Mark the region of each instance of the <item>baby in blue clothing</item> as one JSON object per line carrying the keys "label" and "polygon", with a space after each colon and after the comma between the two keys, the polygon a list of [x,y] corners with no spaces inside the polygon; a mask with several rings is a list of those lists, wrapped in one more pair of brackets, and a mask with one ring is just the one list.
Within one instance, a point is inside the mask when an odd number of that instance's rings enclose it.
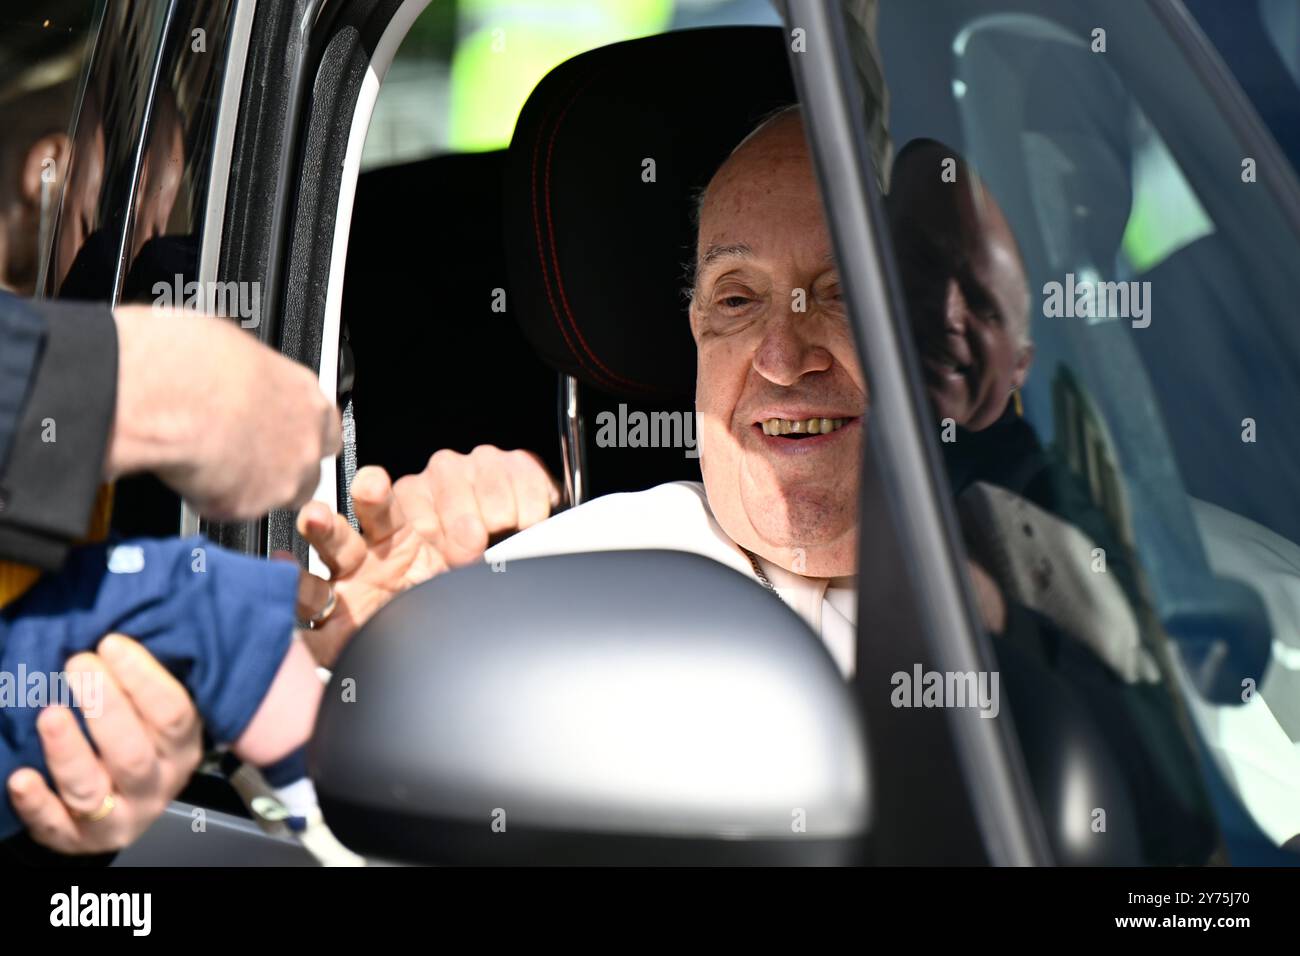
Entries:
{"label": "baby in blue clothing", "polygon": [[[267,769],[270,783],[300,791],[306,768],[301,749],[310,735],[323,687],[307,649],[293,631],[300,570],[294,562],[260,560],[221,549],[202,537],[98,543],[75,548],[61,571],[43,576],[28,592],[0,612],[0,781],[23,765],[45,770],[36,720],[51,691],[61,686],[63,666],[72,654],[92,650],[106,633],[119,632],[137,640],[187,687],[210,734],[219,743],[227,743],[242,760]],[[0,840],[22,828],[7,797],[0,802]],[[82,697],[93,720],[93,699],[87,688]]]}

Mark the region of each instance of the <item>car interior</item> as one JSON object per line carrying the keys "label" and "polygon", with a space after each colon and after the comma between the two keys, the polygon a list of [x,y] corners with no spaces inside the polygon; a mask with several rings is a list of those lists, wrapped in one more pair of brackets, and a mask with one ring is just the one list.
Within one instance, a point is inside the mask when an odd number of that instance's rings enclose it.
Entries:
{"label": "car interior", "polygon": [[[685,296],[698,193],[735,144],[766,115],[797,100],[783,28],[730,26],[661,34],[598,47],[562,62],[541,80],[523,106],[508,148],[445,153],[363,171],[355,186],[342,295],[339,390],[353,424],[342,461],[384,466],[394,478],[422,470],[433,451],[489,445],[533,451],[583,499],[700,478],[699,460],[680,447],[622,448],[598,441],[597,418],[643,412],[692,414],[696,367]],[[1190,493],[1300,537],[1295,515],[1251,510],[1275,492],[1242,481],[1223,452],[1207,459],[1197,400],[1210,416],[1228,390],[1247,394],[1258,382],[1225,383],[1198,399],[1171,326],[1133,335],[1125,324],[1054,325],[1039,319],[1034,329],[1037,377],[1022,391],[1043,441],[1085,474],[1143,568],[1133,592],[1144,646],[1164,661],[1172,638],[1192,662],[1187,687],[1208,702],[1231,704],[1238,674],[1265,671],[1274,624],[1256,591],[1213,572],[1187,500]],[[895,148],[914,137],[936,137],[957,147],[982,171],[1017,232],[1031,286],[1065,272],[1116,278],[1136,186],[1127,154],[1131,125],[1143,110],[1114,71],[1098,79],[1092,54],[1069,32],[1025,2],[1017,12],[972,20],[967,4],[936,0],[926,24],[886,3],[880,17],[881,48],[915,50],[913,61],[885,57]],[[1235,860],[1269,845],[1172,700],[1179,690],[1115,685],[1086,654],[1047,654],[1005,642],[995,649],[1019,720],[1014,727],[1055,860],[1070,863],[1200,863],[1223,858],[1222,824]],[[1233,256],[1237,238],[1210,231],[1133,276],[1172,290],[1167,308],[1206,318],[1196,277]],[[198,245],[192,236],[161,236],[144,243],[124,284],[123,300],[146,300],[153,281],[197,274]],[[178,500],[153,478],[119,484],[115,528],[129,534],[174,534]],[[329,754],[332,788],[360,844],[372,822],[357,802],[376,799],[345,754],[365,751],[374,726],[359,721]],[[1300,377],[1265,339],[1206,327],[1194,334],[1269,358],[1263,374],[1287,395]],[[73,268],[70,291],[106,299],[113,270],[92,236]],[[1108,840],[1083,839],[1065,823],[1062,808],[1084,800],[1110,809],[1113,826]],[[543,630],[556,624],[554,566],[536,568],[537,586],[524,600]],[[1220,311],[1268,300],[1277,290],[1243,282],[1214,288]],[[464,578],[466,594],[442,593],[443,607],[460,607],[502,585],[491,572]],[[243,813],[228,787],[200,774],[201,803]],[[312,338],[313,305],[285,309],[286,339]],[[860,594],[859,658],[875,609],[866,583]],[[1193,760],[1173,751],[1139,766],[1172,737],[1196,749]],[[908,798],[900,784],[872,796],[896,811]],[[596,582],[606,571],[598,562],[571,565]],[[310,234],[313,211],[297,209],[296,229]],[[1225,270],[1236,277],[1282,271],[1244,267]],[[421,838],[430,849],[450,836],[440,829]],[[624,602],[652,620],[655,602]],[[876,760],[900,742],[872,740]],[[390,828],[374,846],[398,853]],[[483,845],[462,842],[463,858],[472,862]],[[441,653],[473,654],[449,637]],[[1162,129],[1174,147],[1191,131]],[[576,397],[580,432],[565,418]],[[351,513],[343,481],[337,510]],[[367,715],[391,719],[391,703]],[[1168,395],[1192,396],[1172,409]],[[952,61],[952,76],[932,65]],[[668,563],[663,574],[690,573]]]}
{"label": "car interior", "polygon": [[[593,424],[602,411],[692,411],[694,350],[686,318],[685,265],[694,257],[691,199],[746,131],[770,110],[795,100],[782,46],[768,27],[730,29],[730,76],[741,63],[742,81],[721,84],[716,54],[721,38],[710,31],[685,32],[597,49],[562,64],[541,82],[521,115],[510,150],[450,155],[361,174],[357,188],[344,296],[344,319],[356,361],[355,400],[358,461],[385,465],[395,476],[420,470],[433,449],[467,450],[482,442],[536,451],[561,476],[557,409],[560,375],[580,382],[589,496],[648,488],[668,480],[699,480],[698,462],[678,449],[645,450],[597,446]],[[428,224],[411,231],[429,237],[429,246],[393,249],[385,231],[395,214]],[[439,366],[437,377],[429,374],[430,355],[465,357]],[[655,181],[642,181],[643,159],[655,160]],[[506,312],[491,309],[496,288],[505,290]],[[409,382],[420,381],[426,390],[413,402]],[[665,77],[661,65],[670,60],[675,70]]]}
{"label": "car interior", "polygon": [[[961,3],[936,3],[928,20],[903,15],[898,4],[882,6],[881,48],[917,51],[911,60],[886,59],[896,139],[928,134],[960,148],[986,178],[1014,226],[1033,289],[1062,274],[1152,281],[1164,321],[1134,330],[1125,322],[1061,322],[1039,317],[1033,322],[1034,368],[1022,393],[1027,413],[1043,439],[1080,464],[1140,561],[1152,618],[1141,626],[1161,644],[1168,635],[1195,676],[1186,692],[1198,703],[1240,704],[1240,674],[1268,675],[1271,691],[1286,708],[1285,669],[1267,664],[1276,625],[1257,590],[1215,572],[1192,512],[1198,497],[1294,537],[1296,513],[1269,484],[1293,467],[1286,449],[1261,450],[1268,463],[1241,473],[1239,424],[1229,411],[1294,391],[1295,370],[1283,367],[1291,348],[1269,343],[1274,327],[1224,321],[1256,302],[1259,313],[1276,312],[1273,283],[1287,272],[1280,264],[1240,263],[1237,251],[1260,244],[1222,231],[1236,220],[1221,205],[1225,193],[1213,185],[1219,169],[1240,165],[1217,129],[1187,125],[1154,96],[1168,95],[1150,50],[1138,58],[1121,49],[1101,59],[1078,38],[1089,32],[1082,20],[1068,29],[1026,4],[977,18]],[[1125,244],[1135,202],[1134,130],[1149,121],[1151,137],[1173,151],[1165,169],[1187,179],[1212,223],[1209,232],[1166,251],[1145,273],[1127,265]],[[1208,783],[1234,859],[1248,859],[1268,844],[1213,769]],[[951,75],[930,66],[950,55]],[[1217,343],[1192,353],[1178,343]],[[1275,243],[1264,242],[1260,255],[1268,262]],[[1070,425],[1076,415],[1091,424]]]}
{"label": "car interior", "polygon": [[[599,48],[572,58],[547,75],[528,98],[508,150],[443,156],[362,173],[356,192],[344,295],[343,321],[355,360],[356,459],[386,466],[395,476],[420,470],[432,449],[467,450],[483,442],[538,451],[554,475],[563,474],[557,397],[565,375],[579,381],[590,496],[648,488],[666,480],[698,479],[698,464],[677,449],[599,448],[591,424],[597,414],[619,407],[690,410],[695,361],[681,289],[693,242],[692,199],[735,144],[768,112],[796,100],[779,29],[738,27],[670,34]],[[1117,821],[1105,846],[1052,827],[1050,837],[1058,859],[1080,862],[1136,862],[1133,795],[1153,780],[1124,780],[1111,753],[1116,729],[1100,726],[1070,687],[1031,655],[1009,646],[998,651],[1017,708],[1031,716],[1020,738],[1036,791],[1049,819],[1067,797],[1063,745],[1100,804],[1112,808]],[[1160,833],[1144,835],[1152,858],[1191,862],[1212,852],[1201,837],[1189,844]],[[1200,807],[1194,801],[1166,815],[1169,832],[1198,832]],[[426,236],[427,243],[394,246],[393,234]],[[505,289],[506,312],[491,309],[497,289]],[[417,226],[394,231],[393,216],[409,217]],[[644,159],[654,159],[654,181],[642,180]]]}

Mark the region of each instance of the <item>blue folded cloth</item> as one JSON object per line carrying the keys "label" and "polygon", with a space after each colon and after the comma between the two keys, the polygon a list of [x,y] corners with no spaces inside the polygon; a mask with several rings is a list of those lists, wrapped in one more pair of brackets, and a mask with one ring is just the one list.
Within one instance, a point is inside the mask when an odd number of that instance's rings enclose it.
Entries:
{"label": "blue folded cloth", "polygon": [[[294,562],[261,560],[225,550],[198,536],[185,539],[136,539],[75,547],[61,571],[43,576],[26,594],[0,612],[0,786],[18,766],[46,769],[35,724],[43,705],[69,702],[57,696],[65,685],[62,668],[70,655],[92,649],[107,633],[120,632],[138,641],[187,687],[209,732],[220,744],[235,741],[247,726],[270,687],[293,637],[299,570]],[[0,840],[22,828],[6,795],[0,802]]]}

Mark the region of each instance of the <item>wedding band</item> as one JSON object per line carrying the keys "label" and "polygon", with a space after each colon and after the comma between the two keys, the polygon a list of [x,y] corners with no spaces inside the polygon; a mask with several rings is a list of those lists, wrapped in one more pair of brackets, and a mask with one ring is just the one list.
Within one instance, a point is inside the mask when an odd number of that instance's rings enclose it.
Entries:
{"label": "wedding band", "polygon": [[106,818],[115,809],[116,801],[111,792],[105,795],[99,808],[92,813],[78,813],[74,812],[74,816],[83,821],[93,823],[98,822]]}
{"label": "wedding band", "polygon": [[336,604],[336,596],[334,586],[331,582],[329,585],[329,596],[326,604],[324,608],[310,619],[309,623],[313,628],[324,623],[334,611]]}

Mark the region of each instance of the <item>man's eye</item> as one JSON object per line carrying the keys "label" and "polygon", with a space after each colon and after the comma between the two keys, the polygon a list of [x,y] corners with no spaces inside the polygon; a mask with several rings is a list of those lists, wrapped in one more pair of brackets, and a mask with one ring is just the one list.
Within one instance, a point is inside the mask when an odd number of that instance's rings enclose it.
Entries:
{"label": "man's eye", "polygon": [[727,308],[742,308],[752,300],[742,295],[730,295],[719,300],[720,304]]}

